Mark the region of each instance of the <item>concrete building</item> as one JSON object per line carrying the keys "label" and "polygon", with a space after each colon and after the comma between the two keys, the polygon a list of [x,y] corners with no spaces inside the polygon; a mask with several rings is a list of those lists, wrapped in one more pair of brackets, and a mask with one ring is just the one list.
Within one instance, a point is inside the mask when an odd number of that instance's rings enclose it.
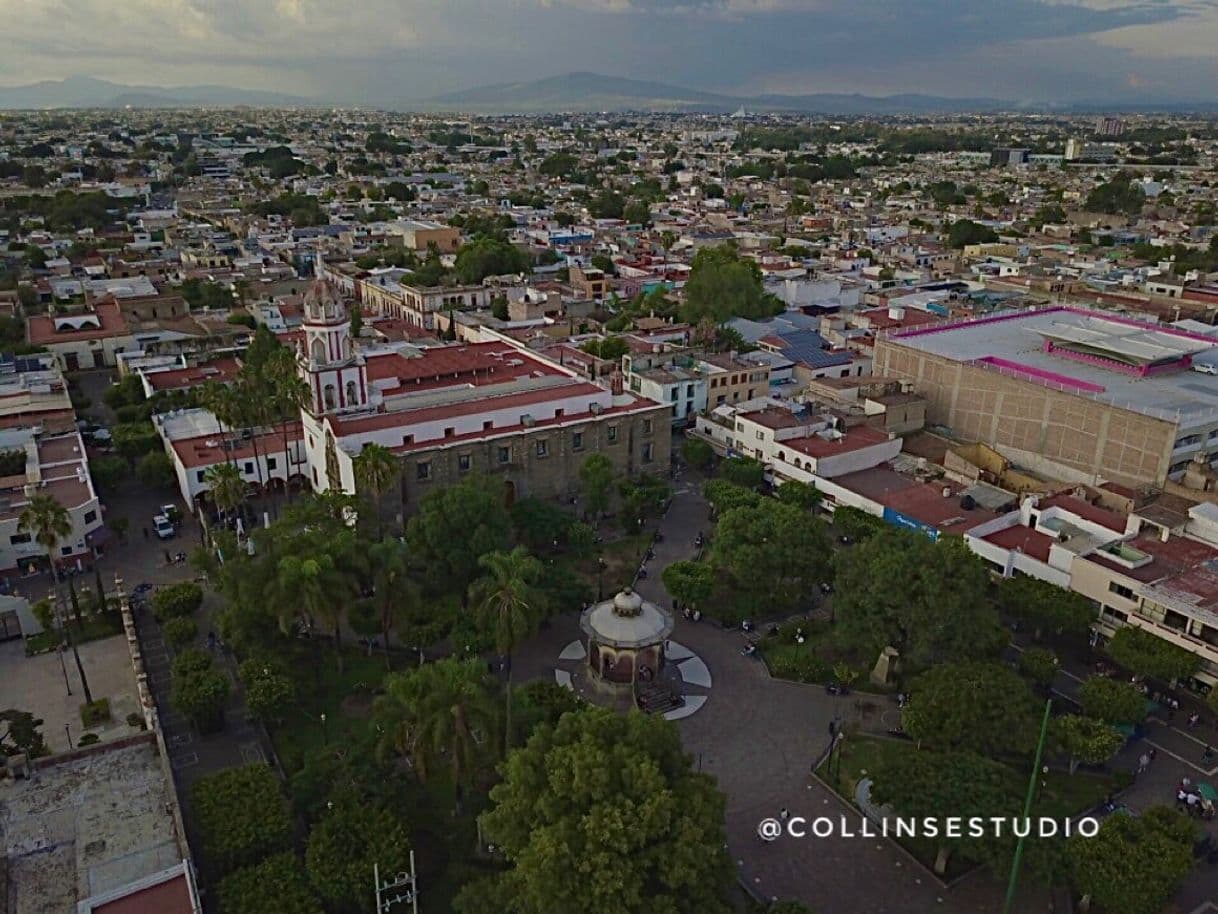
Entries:
{"label": "concrete building", "polygon": [[959,321],[882,336],[875,345],[875,374],[908,381],[927,402],[926,422],[947,427],[955,437],[989,444],[1007,458],[1027,468],[1076,483],[1105,479],[1136,487],[1181,477],[1192,461],[1218,462],[1218,385],[1199,367],[1218,365],[1218,341],[1205,336],[1106,313],[1059,307],[1036,311],[1010,312],[971,321]]}
{"label": "concrete building", "polygon": [[85,370],[116,366],[116,353],[138,348],[135,338],[117,302],[112,300],[98,303],[94,306],[74,311],[32,316],[27,321],[27,335],[31,344],[44,347],[55,354],[61,366],[67,371]]}
{"label": "concrete building", "polygon": [[458,228],[431,221],[403,220],[387,224],[385,228],[386,239],[392,244],[397,244],[419,253],[427,253],[433,246],[441,253],[455,253],[461,245],[461,236]]}

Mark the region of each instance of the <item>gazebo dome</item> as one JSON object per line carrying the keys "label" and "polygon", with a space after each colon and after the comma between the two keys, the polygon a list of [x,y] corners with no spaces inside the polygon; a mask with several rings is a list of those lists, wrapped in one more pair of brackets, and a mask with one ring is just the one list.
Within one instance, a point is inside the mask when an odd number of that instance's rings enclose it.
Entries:
{"label": "gazebo dome", "polygon": [[661,643],[673,632],[674,624],[671,615],[627,588],[611,599],[596,604],[585,611],[581,619],[581,627],[594,643],[619,649],[639,649]]}

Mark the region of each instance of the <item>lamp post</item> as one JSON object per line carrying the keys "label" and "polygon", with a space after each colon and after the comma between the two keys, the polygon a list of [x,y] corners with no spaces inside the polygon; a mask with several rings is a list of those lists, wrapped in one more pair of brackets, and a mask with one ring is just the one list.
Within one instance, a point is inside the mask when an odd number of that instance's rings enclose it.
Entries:
{"label": "lamp post", "polygon": [[602,556],[598,556],[597,560],[598,566],[598,601],[604,601],[603,578],[603,574],[606,568],[606,564]]}
{"label": "lamp post", "polygon": [[328,738],[326,724],[327,716],[325,712],[320,713],[320,720],[322,728],[323,742],[323,746],[328,745]]}
{"label": "lamp post", "polygon": [[[1023,816],[1026,821],[1030,816],[1034,797],[1037,791],[1037,783],[1041,774],[1041,763],[1052,706],[1052,699],[1047,699],[1046,703],[1029,784],[1025,800]],[[1012,862],[1007,890],[1003,907],[1003,914],[1009,914],[1015,896],[1022,859],[1024,837],[1020,837],[1017,842]]]}

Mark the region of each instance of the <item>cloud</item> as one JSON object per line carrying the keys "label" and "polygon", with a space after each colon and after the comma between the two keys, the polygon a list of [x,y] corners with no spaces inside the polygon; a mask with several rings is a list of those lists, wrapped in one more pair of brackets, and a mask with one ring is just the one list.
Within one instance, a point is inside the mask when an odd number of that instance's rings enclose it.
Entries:
{"label": "cloud", "polygon": [[486,83],[510,82],[587,70],[722,91],[924,91],[948,94],[1050,99],[1121,97],[1132,91],[1191,92],[1212,82],[1218,34],[1218,4],[1210,0],[642,0],[358,0],[358,5],[340,0],[0,0],[5,52],[0,58],[0,82],[12,84],[79,74],[157,85],[210,82],[283,90],[346,103],[389,104]]}

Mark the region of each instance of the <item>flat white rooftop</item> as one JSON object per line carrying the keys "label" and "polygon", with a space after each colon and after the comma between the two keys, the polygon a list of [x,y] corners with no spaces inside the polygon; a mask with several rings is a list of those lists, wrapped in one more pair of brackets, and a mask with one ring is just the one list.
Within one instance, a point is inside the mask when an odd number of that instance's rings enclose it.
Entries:
{"label": "flat white rooftop", "polygon": [[[1118,315],[1073,308],[1052,308],[1002,313],[975,320],[942,324],[889,334],[888,339],[895,344],[956,361],[967,362],[1023,380],[1106,402],[1150,416],[1170,419],[1187,428],[1218,420],[1218,377],[1189,369],[1171,369],[1143,376],[1102,363],[1103,358],[1129,366],[1155,364],[1190,357],[1193,364],[1218,366],[1218,340],[1194,333],[1136,321]],[[1089,346],[1096,359],[1091,362],[1044,350],[1046,337],[1084,354]]]}

